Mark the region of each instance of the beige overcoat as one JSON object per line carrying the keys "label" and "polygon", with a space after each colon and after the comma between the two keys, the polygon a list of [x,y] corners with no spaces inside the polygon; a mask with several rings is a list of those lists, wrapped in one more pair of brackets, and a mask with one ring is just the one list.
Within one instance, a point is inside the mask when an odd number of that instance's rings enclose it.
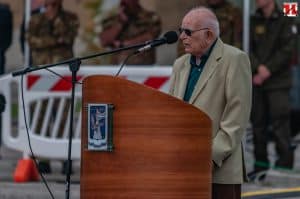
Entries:
{"label": "beige overcoat", "polygon": [[[249,121],[251,107],[252,85],[252,77],[249,59],[246,53],[236,48],[223,43],[220,38],[218,39],[206,63],[189,101],[189,103],[197,107],[207,114],[211,118],[213,127],[212,138],[212,159],[215,164],[212,174],[212,182],[223,184],[240,184],[246,180],[246,173],[243,155],[242,138],[245,132],[246,127]],[[191,55],[185,54],[175,61],[171,78],[170,94],[180,99],[183,99],[191,67],[190,62]]]}

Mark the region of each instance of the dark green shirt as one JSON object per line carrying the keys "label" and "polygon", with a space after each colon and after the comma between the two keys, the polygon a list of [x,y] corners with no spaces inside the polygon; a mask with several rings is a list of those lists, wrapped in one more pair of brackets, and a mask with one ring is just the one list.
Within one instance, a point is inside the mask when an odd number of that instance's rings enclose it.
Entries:
{"label": "dark green shirt", "polygon": [[189,76],[185,93],[184,97],[184,101],[188,102],[194,90],[196,84],[202,72],[206,62],[217,40],[216,40],[210,48],[207,53],[206,53],[201,57],[201,61],[199,65],[197,65],[196,61],[196,57],[192,55],[190,59],[190,62],[191,68]]}

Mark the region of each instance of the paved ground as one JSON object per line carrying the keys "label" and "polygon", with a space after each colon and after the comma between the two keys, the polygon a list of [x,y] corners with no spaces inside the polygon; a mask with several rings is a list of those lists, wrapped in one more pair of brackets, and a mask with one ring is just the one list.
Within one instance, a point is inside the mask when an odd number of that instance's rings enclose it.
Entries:
{"label": "paved ground", "polygon": [[[266,179],[263,183],[259,182],[245,183],[242,188],[244,199],[269,199],[274,198],[287,199],[293,199],[300,198],[300,145],[296,150],[296,158],[295,169],[292,171],[278,171],[272,170],[267,173]],[[0,160],[0,199],[32,199],[51,198],[44,184],[40,182],[28,183],[14,183],[12,175],[18,160],[22,157],[20,153],[9,149],[5,147],[0,148],[0,153],[2,156]],[[45,176],[48,182],[48,184],[53,194],[55,199],[65,198],[65,176],[60,173],[61,167],[61,163],[57,161],[51,162],[53,174]],[[72,182],[71,187],[70,198],[75,199],[80,197],[80,163],[75,161],[73,167],[75,172],[71,177]],[[253,162],[251,143],[247,143],[246,148],[247,167],[250,169]],[[276,156],[273,151],[273,143],[269,145],[270,152],[270,159],[274,160]]]}
{"label": "paved ground", "polygon": [[[295,150],[295,160],[294,169],[289,171],[280,171],[272,169],[266,173],[266,177],[265,181],[261,182],[257,181],[249,183],[245,183],[242,188],[243,195],[245,196],[244,198],[266,199],[270,199],[277,198],[284,199],[286,198],[293,199],[297,198],[300,199],[300,144],[298,147],[299,141],[300,135],[298,135],[294,138],[295,142],[295,146],[298,146]],[[253,152],[253,147],[251,141],[251,134],[249,131],[245,139],[246,146],[245,147],[245,155],[247,170],[251,171],[254,160],[252,150]],[[275,148],[274,143],[271,142],[268,147],[269,154],[269,158],[271,162],[275,162],[276,156],[274,149]]]}
{"label": "paved ground", "polygon": [[[18,161],[21,157],[21,153],[2,147],[0,152],[1,156],[0,165],[0,199],[32,199],[51,198],[44,184],[40,182],[24,183],[13,183],[13,173]],[[57,161],[53,161],[51,164],[53,174],[49,175],[45,175],[50,189],[53,193],[55,199],[65,198],[65,188],[66,190],[65,181],[65,176],[60,173],[61,169],[61,162]],[[80,167],[79,162],[74,162],[73,166],[75,173],[71,177],[71,187],[70,198],[75,199],[80,197],[80,183],[79,185],[80,179],[79,177],[80,173]]]}

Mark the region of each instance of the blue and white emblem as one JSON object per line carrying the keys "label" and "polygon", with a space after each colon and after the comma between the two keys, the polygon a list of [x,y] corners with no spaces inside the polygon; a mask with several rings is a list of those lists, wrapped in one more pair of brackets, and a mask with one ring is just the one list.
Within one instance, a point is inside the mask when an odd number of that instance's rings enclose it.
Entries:
{"label": "blue and white emblem", "polygon": [[89,104],[88,107],[88,127],[89,125],[88,132],[88,150],[95,150],[106,151],[108,148],[108,105],[106,104]]}

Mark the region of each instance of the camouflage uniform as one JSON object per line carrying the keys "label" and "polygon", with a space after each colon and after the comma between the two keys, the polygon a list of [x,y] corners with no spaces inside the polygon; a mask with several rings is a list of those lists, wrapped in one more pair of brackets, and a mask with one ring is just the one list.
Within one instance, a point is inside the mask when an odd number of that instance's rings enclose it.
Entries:
{"label": "camouflage uniform", "polygon": [[[73,44],[78,31],[79,26],[79,22],[78,17],[74,14],[70,12],[64,10],[60,7],[58,12],[54,19],[50,20],[46,17],[45,13],[41,13],[33,15],[30,20],[29,25],[28,31],[26,33],[26,38],[28,42],[31,52],[32,63],[34,66],[59,62],[73,57]],[[38,119],[37,134],[40,134],[41,128],[43,124],[43,120],[45,116],[47,105],[49,101],[48,99],[42,99],[42,105],[41,110]],[[65,124],[65,121],[67,121],[68,111],[68,107],[70,103],[70,99],[68,99],[64,108],[62,120],[59,127],[57,135],[62,137]],[[51,170],[49,162],[45,160],[40,160],[39,164],[39,168],[41,171],[46,173],[51,172]],[[52,118],[55,118],[55,115],[58,108],[59,99],[54,99],[54,105],[52,111]],[[32,114],[36,104],[31,104],[31,116]],[[65,171],[66,166],[66,160],[63,167],[63,171]],[[48,133],[50,130],[48,127]]]}
{"label": "camouflage uniform", "polygon": [[[160,35],[161,29],[161,22],[159,16],[152,12],[145,10],[141,8],[135,17],[136,18],[130,18],[128,24],[124,25],[122,30],[116,39],[122,42],[122,41],[129,40],[146,33],[151,33],[153,40]],[[155,64],[155,50],[151,50],[146,52],[145,52],[133,57],[128,60],[127,64],[138,65],[142,64],[145,65]],[[103,30],[121,23],[118,15],[111,15],[102,21],[102,26]],[[112,55],[111,64],[120,64],[129,54],[134,52],[130,50],[126,51]]]}
{"label": "camouflage uniform", "polygon": [[48,64],[57,62],[73,57],[73,43],[78,31],[79,23],[77,16],[75,14],[62,10],[60,10],[57,16],[53,20],[49,20],[44,13],[33,15],[30,20],[28,32],[26,33],[26,37],[28,41],[30,48],[32,52],[32,59],[33,65]]}
{"label": "camouflage uniform", "polygon": [[[224,43],[226,43],[234,46],[240,48],[242,47],[242,14],[241,10],[237,7],[235,7],[232,3],[225,1],[219,5],[215,6],[208,6],[215,14],[219,22],[220,26],[220,37]],[[178,47],[178,56],[184,54],[184,50],[183,46],[180,41]]]}
{"label": "camouflage uniform", "polygon": [[250,56],[253,75],[257,74],[257,69],[260,64],[264,64],[272,74],[261,86],[254,85],[253,90],[253,100],[251,120],[253,128],[254,142],[254,153],[256,161],[255,168],[255,172],[268,169],[269,163],[267,152],[267,143],[268,139],[267,128],[270,123],[272,127],[272,131],[276,145],[276,150],[278,154],[278,158],[274,165],[278,167],[289,168],[293,168],[293,152],[290,145],[290,133],[289,118],[290,110],[289,93],[291,86],[291,70],[289,66],[293,49],[295,48],[295,37],[297,33],[297,28],[293,23],[292,18],[283,16],[282,12],[277,6],[269,18],[264,17],[262,10],[258,9],[255,14],[251,19],[250,44]]}
{"label": "camouflage uniform", "polygon": [[[71,12],[65,11],[61,9],[53,20],[49,20],[44,13],[41,13],[33,15],[30,20],[28,31],[26,35],[32,54],[32,62],[34,66],[39,65],[54,63],[68,59],[73,57],[73,44],[78,31],[79,23],[77,16]],[[40,114],[37,130],[40,131],[42,123],[45,113],[48,101],[47,99],[42,101],[42,108]],[[67,115],[67,107],[65,107],[64,112],[64,121],[66,121]],[[57,110],[58,106],[58,101],[59,100],[55,99],[54,110]],[[59,135],[61,135],[63,130],[63,126],[61,123],[59,130]],[[32,112],[36,104],[32,104],[31,108],[31,112]],[[70,102],[69,98],[67,102]]]}

